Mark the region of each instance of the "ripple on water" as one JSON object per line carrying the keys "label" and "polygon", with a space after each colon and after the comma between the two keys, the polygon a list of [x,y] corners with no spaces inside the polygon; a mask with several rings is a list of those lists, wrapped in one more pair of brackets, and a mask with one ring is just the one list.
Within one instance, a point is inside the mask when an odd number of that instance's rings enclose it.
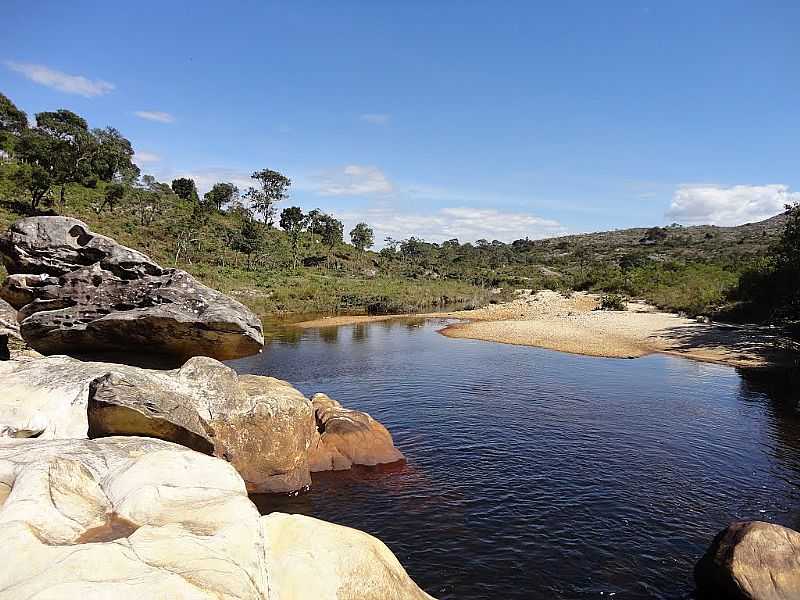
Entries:
{"label": "ripple on water", "polygon": [[309,395],[321,390],[351,407],[366,411],[388,426],[409,461],[406,465],[315,475],[313,492],[296,498],[255,497],[262,511],[278,510],[308,514],[365,530],[381,538],[395,553],[420,586],[440,598],[574,599],[603,597],[675,599],[691,594],[691,568],[715,533],[734,518],[756,518],[799,527],[800,421],[795,413],[729,368],[656,355],[636,360],[596,359],[516,346],[443,338],[432,325],[409,328],[400,323],[385,322],[338,329],[336,335],[309,330],[290,344],[277,339],[260,355],[232,363],[236,370],[285,378]]}

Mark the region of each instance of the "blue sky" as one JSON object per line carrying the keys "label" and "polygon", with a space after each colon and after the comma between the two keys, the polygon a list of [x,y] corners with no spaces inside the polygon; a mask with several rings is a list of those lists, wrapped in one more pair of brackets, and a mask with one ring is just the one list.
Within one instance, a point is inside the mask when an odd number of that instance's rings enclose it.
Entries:
{"label": "blue sky", "polygon": [[333,211],[351,225],[361,219],[375,225],[377,237],[419,235],[427,239],[511,239],[675,222],[735,224],[775,215],[784,201],[799,200],[800,2],[465,2],[461,1],[347,2],[26,2],[6,0],[0,29],[0,89],[28,113],[67,107],[85,116],[92,126],[114,125],[133,141],[141,168],[163,179],[189,174],[206,190],[216,180],[232,180],[244,187],[250,171],[269,166],[294,179],[291,203]]}

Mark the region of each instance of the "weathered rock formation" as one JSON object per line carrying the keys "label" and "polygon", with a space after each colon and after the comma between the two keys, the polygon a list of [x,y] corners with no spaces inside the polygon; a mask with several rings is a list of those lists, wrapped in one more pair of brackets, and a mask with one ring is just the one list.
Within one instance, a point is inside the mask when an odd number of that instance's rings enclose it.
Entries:
{"label": "weathered rock formation", "polygon": [[707,551],[695,568],[695,578],[699,597],[716,600],[795,600],[800,597],[800,533],[778,525],[757,521],[747,522],[735,522],[718,534]]}
{"label": "weathered rock formation", "polygon": [[84,600],[158,598],[182,599],[349,600],[361,599],[422,600],[430,598],[414,584],[388,549],[379,541],[366,534],[309,518],[276,513],[262,518],[247,497],[244,483],[229,464],[171,443],[152,439],[119,437],[96,440],[17,440],[0,443],[0,543],[7,553],[0,575],[0,600],[80,598]]}
{"label": "weathered rock formation", "polygon": [[242,474],[250,490],[256,492],[288,492],[304,489],[311,484],[306,453],[315,433],[311,403],[288,383],[272,378],[238,374],[218,361],[203,357],[192,358],[179,369],[168,371],[149,370],[118,364],[80,361],[66,356],[52,356],[23,362],[7,361],[0,364],[0,437],[95,438],[113,435],[137,435],[169,440],[199,451],[225,458]]}
{"label": "weathered rock formation", "polygon": [[17,339],[21,339],[19,331],[19,325],[17,321],[17,310],[0,298],[0,360],[6,360],[10,358],[9,343],[10,338]]}
{"label": "weathered rock formation", "polygon": [[0,289],[0,297],[20,311],[22,336],[31,347],[45,354],[70,353],[123,352],[129,360],[135,354],[164,354],[183,359],[193,356],[209,356],[223,360],[255,354],[264,346],[260,320],[242,304],[200,283],[185,271],[162,268],[145,255],[92,232],[84,222],[66,217],[33,217],[19,220],[0,240],[0,254],[10,276]]}
{"label": "weathered rock formation", "polygon": [[309,451],[309,463],[312,472],[349,469],[354,465],[373,466],[392,463],[404,460],[402,453],[394,446],[391,434],[383,425],[365,413],[343,408],[338,402],[323,394],[315,394],[312,401],[317,427],[317,433]]}

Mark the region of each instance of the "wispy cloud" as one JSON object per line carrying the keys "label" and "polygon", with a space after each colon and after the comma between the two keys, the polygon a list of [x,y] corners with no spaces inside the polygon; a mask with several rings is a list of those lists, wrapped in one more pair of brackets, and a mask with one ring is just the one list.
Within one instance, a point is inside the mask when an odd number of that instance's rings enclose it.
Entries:
{"label": "wispy cloud", "polygon": [[3,63],[10,69],[21,74],[31,81],[66,93],[75,94],[90,98],[107,94],[116,88],[113,84],[102,80],[92,80],[80,75],[71,75],[55,70],[43,65],[23,63],[8,60]]}
{"label": "wispy cloud", "polygon": [[386,114],[378,113],[368,113],[362,114],[359,118],[363,121],[371,124],[378,125],[385,125],[389,123],[390,119],[390,115]]}
{"label": "wispy cloud", "polygon": [[446,207],[427,214],[398,211],[392,207],[375,207],[355,212],[344,212],[340,215],[349,225],[365,219],[376,231],[376,240],[388,236],[398,239],[414,236],[438,243],[455,237],[462,242],[484,239],[508,242],[523,238],[536,239],[566,234],[566,230],[558,221],[547,219],[528,213],[502,211],[490,208]]}
{"label": "wispy cloud", "polygon": [[175,117],[171,114],[167,112],[159,111],[135,111],[134,114],[138,117],[147,120],[163,123],[171,123],[175,121]]}
{"label": "wispy cloud", "polygon": [[133,161],[138,164],[143,163],[149,163],[158,162],[161,160],[161,156],[157,154],[149,152],[143,151],[138,151],[134,154]]}
{"label": "wispy cloud", "polygon": [[686,184],[678,187],[674,192],[670,207],[666,214],[668,219],[687,224],[710,224],[722,226],[731,226],[758,221],[771,217],[781,212],[785,204],[800,201],[800,193],[791,191],[787,185],[780,184],[758,185],[739,185],[727,187],[710,184]]}
{"label": "wispy cloud", "polygon": [[393,186],[391,182],[379,168],[374,166],[350,164],[335,170],[327,171],[311,177],[312,187],[317,194],[324,196],[363,196],[379,194],[386,194],[392,192]]}

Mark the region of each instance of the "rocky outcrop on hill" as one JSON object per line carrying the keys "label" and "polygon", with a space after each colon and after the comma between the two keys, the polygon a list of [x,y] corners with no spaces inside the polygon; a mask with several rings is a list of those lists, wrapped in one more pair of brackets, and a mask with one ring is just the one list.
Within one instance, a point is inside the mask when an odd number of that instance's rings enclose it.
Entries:
{"label": "rocky outcrop on hill", "polygon": [[134,599],[138,598],[292,600],[315,598],[323,600],[349,600],[373,598],[420,600],[430,598],[416,586],[384,544],[366,534],[301,516],[274,514],[262,518],[247,497],[244,483],[229,464],[168,442],[141,438],[120,437],[97,440],[16,440],[0,444],[0,544],[7,551],[4,566],[0,571],[0,600],[23,600],[35,598]]}
{"label": "rocky outcrop on hill", "polygon": [[226,458],[240,472],[252,492],[289,492],[307,488],[311,483],[306,455],[315,431],[310,402],[290,384],[273,378],[253,376],[238,376],[232,369],[213,359],[202,357],[191,358],[179,370],[159,371],[111,363],[84,362],[62,355],[22,362],[10,361],[0,364],[0,437],[95,438],[116,435],[137,435],[169,440],[201,452]]}
{"label": "rocky outcrop on hill", "polygon": [[365,413],[343,408],[339,403],[326,395],[320,393],[311,398],[317,426],[317,433],[309,451],[309,461],[312,472],[349,469],[354,465],[373,466],[398,462],[405,459],[402,453],[394,446],[391,434],[383,425]]}
{"label": "rocky outcrop on hill", "polygon": [[705,554],[695,567],[695,578],[699,597],[704,599],[737,600],[794,600],[800,597],[800,533],[779,525],[757,521],[747,522],[735,522],[718,534]]}
{"label": "rocky outcrop on hill", "polygon": [[92,232],[84,222],[66,217],[32,217],[19,220],[0,240],[0,255],[11,276],[0,289],[0,296],[20,311],[22,337],[35,349],[46,354],[64,353],[79,354],[123,352],[128,361],[136,354],[164,354],[183,359],[193,356],[209,356],[223,360],[245,356],[258,352],[264,344],[260,320],[242,304],[200,283],[185,271],[163,268],[145,255]]}

